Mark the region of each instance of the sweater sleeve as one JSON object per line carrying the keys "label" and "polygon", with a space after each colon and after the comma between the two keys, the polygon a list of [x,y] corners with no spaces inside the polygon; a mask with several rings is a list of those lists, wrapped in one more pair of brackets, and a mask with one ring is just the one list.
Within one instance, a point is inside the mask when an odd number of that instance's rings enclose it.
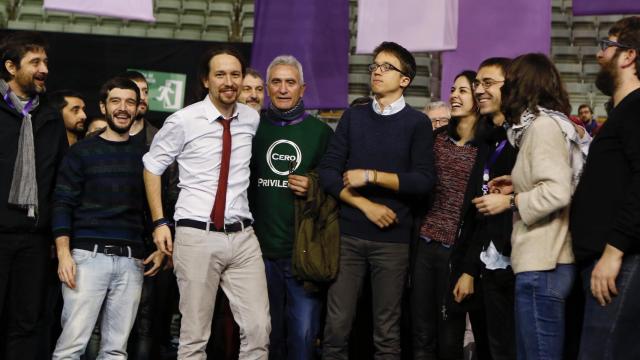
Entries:
{"label": "sweater sleeve", "polygon": [[631,175],[630,182],[627,187],[627,191],[622,205],[618,210],[614,219],[613,230],[607,240],[608,244],[612,245],[623,252],[627,252],[629,248],[633,247],[640,237],[640,140],[640,123],[637,118],[636,113],[632,116],[626,116],[622,121],[618,129],[624,154],[628,162]]}
{"label": "sweater sleeve", "polygon": [[411,152],[411,168],[408,172],[398,173],[399,185],[399,194],[422,195],[427,194],[432,188],[436,181],[433,147],[433,136],[431,123],[426,116],[422,116],[424,121],[419,121],[415,128],[412,139]]}
{"label": "sweater sleeve", "polygon": [[349,153],[349,127],[350,109],[344,112],[339,122],[334,135],[332,136],[326,151],[317,169],[320,177],[320,183],[325,191],[338,199],[340,193],[344,187],[342,175],[344,171]]}
{"label": "sweater sleeve", "polygon": [[518,156],[530,156],[530,166],[529,173],[533,189],[518,194],[518,211],[524,223],[529,226],[537,222],[556,211],[565,207],[569,204],[571,197],[571,184],[572,172],[569,162],[569,154],[565,139],[560,128],[553,119],[546,117],[538,117],[527,131],[525,140],[531,144],[526,154],[521,152]]}
{"label": "sweater sleeve", "polygon": [[77,155],[77,147],[71,148],[63,160],[59,170],[56,184],[53,195],[53,208],[52,229],[54,238],[61,236],[71,236],[72,228],[73,211],[80,203],[84,181],[84,171],[81,158]]}

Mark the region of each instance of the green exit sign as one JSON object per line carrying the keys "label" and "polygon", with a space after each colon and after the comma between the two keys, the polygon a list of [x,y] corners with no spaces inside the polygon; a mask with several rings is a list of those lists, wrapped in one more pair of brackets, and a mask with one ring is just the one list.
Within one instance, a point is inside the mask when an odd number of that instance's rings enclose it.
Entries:
{"label": "green exit sign", "polygon": [[148,106],[150,111],[169,112],[174,112],[184,107],[184,103],[186,84],[186,74],[162,72],[156,71],[137,69],[128,69],[142,73],[145,77],[149,86]]}

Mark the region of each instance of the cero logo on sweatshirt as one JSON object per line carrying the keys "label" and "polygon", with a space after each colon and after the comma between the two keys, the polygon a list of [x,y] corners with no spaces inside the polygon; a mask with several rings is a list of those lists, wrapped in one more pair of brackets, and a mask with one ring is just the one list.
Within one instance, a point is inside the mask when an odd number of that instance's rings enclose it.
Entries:
{"label": "cero logo on sweatshirt", "polygon": [[283,139],[281,139],[274,142],[268,149],[266,153],[266,158],[269,168],[276,174],[283,176],[289,175],[290,166],[293,165],[292,170],[295,171],[300,165],[302,161],[302,154],[298,145],[291,141]]}

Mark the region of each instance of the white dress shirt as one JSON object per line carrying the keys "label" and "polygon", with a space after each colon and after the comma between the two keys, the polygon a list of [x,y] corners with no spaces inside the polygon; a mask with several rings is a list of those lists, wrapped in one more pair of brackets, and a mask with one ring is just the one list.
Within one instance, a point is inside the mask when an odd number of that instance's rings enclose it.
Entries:
{"label": "white dress shirt", "polygon": [[377,114],[385,116],[392,115],[397,113],[401,111],[406,105],[405,100],[403,96],[401,97],[386,107],[386,108],[382,109],[375,96],[373,99],[373,109]]}
{"label": "white dress shirt", "polygon": [[[145,169],[156,175],[161,175],[170,164],[177,160],[179,168],[179,186],[181,190],[175,208],[174,220],[189,219],[206,222],[210,220],[210,214],[213,208],[221,164],[223,126],[217,120],[221,115],[207,95],[205,99],[176,112],[166,119],[165,123],[155,136],[149,151],[143,158]],[[253,109],[243,104],[237,103],[234,115],[237,119],[232,120],[230,127],[232,142],[225,212],[225,223],[231,223],[247,219],[252,220],[247,197],[247,189],[249,185],[252,138],[256,133],[259,122],[259,114]]]}

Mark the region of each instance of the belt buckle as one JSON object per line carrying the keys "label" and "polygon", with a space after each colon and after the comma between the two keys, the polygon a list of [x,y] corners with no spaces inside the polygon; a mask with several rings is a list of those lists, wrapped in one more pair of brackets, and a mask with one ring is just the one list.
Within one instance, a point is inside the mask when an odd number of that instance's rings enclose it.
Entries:
{"label": "belt buckle", "polygon": [[[116,253],[118,248],[119,248],[118,246],[110,245],[105,245],[103,249],[103,253],[107,256],[115,256],[120,254]],[[113,252],[112,250],[113,248]]]}

